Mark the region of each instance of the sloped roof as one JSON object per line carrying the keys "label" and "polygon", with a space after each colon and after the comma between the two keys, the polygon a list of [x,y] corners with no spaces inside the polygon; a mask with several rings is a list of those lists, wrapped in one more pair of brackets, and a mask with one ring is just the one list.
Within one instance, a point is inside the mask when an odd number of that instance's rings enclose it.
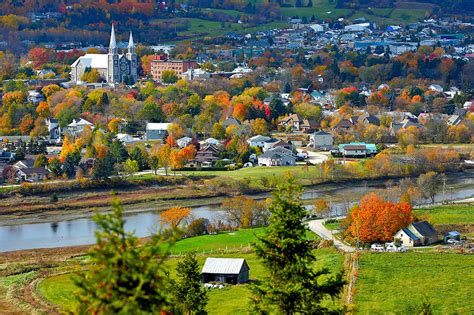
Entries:
{"label": "sloped roof", "polygon": [[103,69],[107,68],[108,62],[108,55],[106,54],[87,54],[85,55],[80,57],[70,66],[73,67],[77,66],[80,61],[83,64],[87,67],[99,69]]}
{"label": "sloped roof", "polygon": [[424,236],[436,236],[437,234],[436,230],[433,228],[431,224],[430,224],[426,221],[419,221],[421,222],[416,222],[412,223],[413,228],[421,235]]}
{"label": "sloped roof", "polygon": [[146,128],[146,130],[167,130],[170,124],[171,123],[147,123]]}
{"label": "sloped roof", "polygon": [[218,274],[239,274],[245,264],[249,270],[247,263],[245,259],[237,258],[207,258],[201,273]]}
{"label": "sloped roof", "polygon": [[316,132],[312,135],[331,135],[331,134],[322,130]]}

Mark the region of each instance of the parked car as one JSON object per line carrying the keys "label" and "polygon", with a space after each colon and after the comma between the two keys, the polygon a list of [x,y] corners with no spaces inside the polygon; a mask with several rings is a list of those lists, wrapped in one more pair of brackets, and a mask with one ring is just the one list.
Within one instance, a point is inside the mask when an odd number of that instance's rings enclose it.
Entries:
{"label": "parked car", "polygon": [[388,243],[386,243],[385,251],[390,252],[397,252],[398,250],[397,246],[392,242]]}
{"label": "parked car", "polygon": [[385,250],[383,245],[375,243],[371,245],[371,251],[379,252],[383,252]]}
{"label": "parked car", "polygon": [[249,162],[247,162],[244,164],[243,165],[244,168],[253,167],[254,166],[253,163]]}
{"label": "parked car", "polygon": [[455,239],[448,239],[447,242],[447,244],[456,245],[460,243],[461,242]]}

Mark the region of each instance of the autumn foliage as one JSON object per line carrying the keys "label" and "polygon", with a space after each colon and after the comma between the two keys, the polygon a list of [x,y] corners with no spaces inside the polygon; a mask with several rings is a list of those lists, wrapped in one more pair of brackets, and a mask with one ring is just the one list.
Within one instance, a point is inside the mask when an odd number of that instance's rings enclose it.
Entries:
{"label": "autumn foliage", "polygon": [[181,222],[187,218],[190,214],[191,210],[190,208],[177,207],[173,207],[161,213],[160,216],[161,220],[166,224],[168,224],[173,228],[177,228]]}
{"label": "autumn foliage", "polygon": [[388,202],[383,199],[374,193],[370,193],[362,198],[359,205],[354,207],[348,216],[349,226],[345,233],[345,237],[349,240],[356,240],[358,235],[361,243],[383,242],[392,241],[393,237],[400,229],[405,227],[413,221],[411,205],[405,202],[396,203]]}

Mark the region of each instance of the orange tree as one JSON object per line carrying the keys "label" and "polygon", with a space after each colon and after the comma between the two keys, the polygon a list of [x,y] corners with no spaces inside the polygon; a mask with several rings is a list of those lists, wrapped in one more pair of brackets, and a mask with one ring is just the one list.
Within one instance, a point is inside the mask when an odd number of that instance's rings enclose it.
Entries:
{"label": "orange tree", "polygon": [[344,234],[347,240],[358,240],[363,243],[382,242],[390,241],[398,230],[405,227],[413,221],[412,212],[412,208],[410,204],[405,202],[396,203],[388,202],[374,193],[366,194],[361,200],[360,204],[353,207],[348,217],[348,228]]}
{"label": "orange tree", "polygon": [[165,223],[170,225],[171,228],[176,229],[179,225],[182,222],[187,218],[189,217],[191,210],[191,208],[176,207],[173,207],[161,213],[160,216],[161,220]]}

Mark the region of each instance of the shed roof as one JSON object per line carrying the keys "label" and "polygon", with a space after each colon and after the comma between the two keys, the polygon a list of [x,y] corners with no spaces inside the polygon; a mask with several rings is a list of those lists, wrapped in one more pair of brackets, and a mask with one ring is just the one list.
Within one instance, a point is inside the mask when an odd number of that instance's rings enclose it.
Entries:
{"label": "shed roof", "polygon": [[245,259],[239,258],[207,258],[202,270],[202,273],[219,274],[239,274],[245,264],[249,270],[247,263],[246,263]]}

